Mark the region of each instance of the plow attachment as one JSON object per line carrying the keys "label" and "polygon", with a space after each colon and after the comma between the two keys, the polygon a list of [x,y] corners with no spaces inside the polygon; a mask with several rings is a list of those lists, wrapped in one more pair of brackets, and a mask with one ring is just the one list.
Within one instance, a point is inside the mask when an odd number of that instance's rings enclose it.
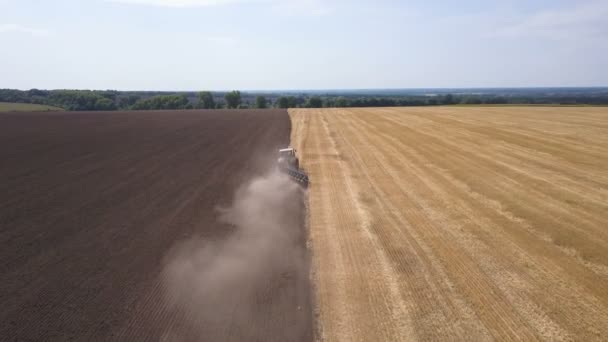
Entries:
{"label": "plow attachment", "polygon": [[299,167],[299,160],[296,154],[296,149],[289,147],[288,148],[280,149],[278,153],[277,165],[280,170],[285,173],[291,178],[298,183],[304,187],[307,187],[309,183],[309,179],[307,174]]}
{"label": "plow attachment", "polygon": [[308,187],[309,181],[308,175],[300,169],[284,168],[281,170],[293,179],[293,180],[297,182],[304,187]]}

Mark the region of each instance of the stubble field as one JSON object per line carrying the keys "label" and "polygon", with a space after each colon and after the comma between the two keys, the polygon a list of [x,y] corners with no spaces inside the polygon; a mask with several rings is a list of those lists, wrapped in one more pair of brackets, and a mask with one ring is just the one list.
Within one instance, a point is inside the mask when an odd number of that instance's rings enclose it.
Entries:
{"label": "stubble field", "polygon": [[391,108],[290,110],[292,125],[292,143],[301,152],[301,162],[310,174],[309,219],[318,337],[329,341],[436,340],[600,340],[608,337],[608,112],[607,108],[493,107],[437,107],[433,108]]}
{"label": "stubble field", "polygon": [[313,339],[302,191],[282,176],[268,171],[277,149],[290,143],[300,151],[301,163],[310,175],[308,225],[312,261],[313,299],[318,339],[332,341],[421,340],[603,340],[608,334],[608,115],[606,108],[503,107],[436,107],[291,110],[291,124],[285,111],[208,111],[23,114],[0,114],[0,206],[0,241],[3,247],[0,268],[0,336],[7,340],[257,340],[304,341]]}

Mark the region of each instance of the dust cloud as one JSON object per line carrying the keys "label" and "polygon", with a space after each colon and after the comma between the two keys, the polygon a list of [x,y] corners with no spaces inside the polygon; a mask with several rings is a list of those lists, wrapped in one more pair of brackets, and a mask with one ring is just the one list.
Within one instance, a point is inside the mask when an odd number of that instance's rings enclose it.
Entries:
{"label": "dust cloud", "polygon": [[218,208],[218,223],[232,228],[227,238],[217,241],[200,240],[194,239],[179,245],[167,259],[163,274],[166,303],[178,321],[165,336],[168,340],[266,340],[295,341],[310,339],[310,313],[308,275],[308,263],[303,225],[304,217],[304,190],[279,171],[273,170],[265,175],[254,179],[237,190],[231,206],[227,208]]}

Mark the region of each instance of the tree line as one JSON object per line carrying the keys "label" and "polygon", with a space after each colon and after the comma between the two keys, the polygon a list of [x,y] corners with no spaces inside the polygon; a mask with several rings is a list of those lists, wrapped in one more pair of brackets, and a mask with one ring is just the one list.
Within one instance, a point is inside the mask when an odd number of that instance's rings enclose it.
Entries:
{"label": "tree line", "polygon": [[108,90],[104,91],[84,90],[45,90],[33,89],[25,91],[10,89],[0,89],[0,102],[27,103],[49,105],[63,108],[70,111],[101,111],[124,110],[159,110],[198,109],[243,108],[267,108],[272,106],[269,100],[262,96],[257,96],[255,104],[243,103],[241,91],[233,91],[225,93],[223,97],[208,91],[200,92],[196,94],[190,93],[166,94],[155,94],[151,92],[124,92]]}
{"label": "tree line", "polygon": [[76,111],[148,110],[206,109],[237,108],[299,108],[350,107],[429,106],[463,104],[573,104],[608,105],[608,95],[604,94],[599,95],[565,94],[557,96],[532,95],[524,96],[468,95],[446,94],[433,96],[423,95],[376,96],[354,95],[294,95],[268,94],[261,95],[242,93],[237,90],[226,92],[212,92],[208,91],[176,93],[142,92],[125,92],[110,90],[101,91],[85,90],[43,90],[33,89],[25,91],[10,89],[0,89],[0,102],[33,103],[61,107],[67,110]]}

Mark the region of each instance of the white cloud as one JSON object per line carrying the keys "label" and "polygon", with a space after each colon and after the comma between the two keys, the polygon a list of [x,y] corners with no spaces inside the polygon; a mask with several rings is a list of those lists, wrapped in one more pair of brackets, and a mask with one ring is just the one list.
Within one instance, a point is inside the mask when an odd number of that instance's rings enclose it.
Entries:
{"label": "white cloud", "polygon": [[291,15],[301,14],[318,16],[327,14],[331,12],[331,8],[327,4],[328,0],[105,0],[106,2],[163,7],[182,8],[207,7],[253,3],[268,5],[271,9],[284,14]]}
{"label": "white cloud", "polygon": [[139,5],[144,5],[166,7],[184,8],[199,7],[205,7],[225,5],[236,3],[254,2],[256,0],[105,0],[109,2],[132,4]]}
{"label": "white cloud", "polygon": [[285,0],[283,1],[274,1],[273,9],[279,13],[289,15],[295,15],[302,14],[316,16],[323,16],[329,14],[333,11],[331,7],[327,4],[327,1],[317,0]]}
{"label": "white cloud", "polygon": [[214,37],[210,37],[206,38],[207,41],[218,44],[218,45],[229,46],[234,46],[237,44],[237,40],[235,38],[229,37],[218,36]]}
{"label": "white cloud", "polygon": [[604,1],[590,1],[592,2],[579,3],[575,7],[556,10],[547,10],[536,13],[514,23],[496,30],[493,35],[495,36],[515,38],[526,37],[535,37],[552,39],[556,40],[573,39],[581,39],[605,35],[608,31],[608,2]]}
{"label": "white cloud", "polygon": [[0,34],[5,33],[23,33],[38,37],[45,37],[50,35],[51,33],[47,30],[37,28],[33,28],[14,24],[0,24]]}

